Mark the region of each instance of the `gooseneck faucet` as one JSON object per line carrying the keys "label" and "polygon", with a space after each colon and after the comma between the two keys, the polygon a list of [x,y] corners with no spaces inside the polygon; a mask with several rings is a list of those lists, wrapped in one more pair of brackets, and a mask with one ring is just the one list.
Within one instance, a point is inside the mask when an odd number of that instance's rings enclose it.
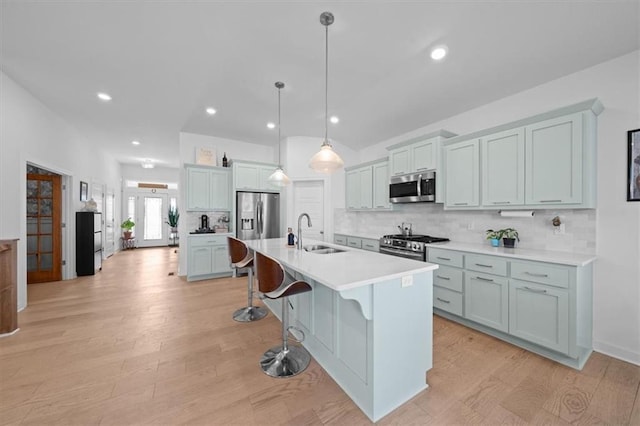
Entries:
{"label": "gooseneck faucet", "polygon": [[308,227],[312,227],[312,225],[310,217],[307,213],[303,213],[299,215],[298,219],[297,240],[297,249],[300,250],[302,249],[302,241],[301,224],[302,218],[306,216],[307,220],[307,225]]}

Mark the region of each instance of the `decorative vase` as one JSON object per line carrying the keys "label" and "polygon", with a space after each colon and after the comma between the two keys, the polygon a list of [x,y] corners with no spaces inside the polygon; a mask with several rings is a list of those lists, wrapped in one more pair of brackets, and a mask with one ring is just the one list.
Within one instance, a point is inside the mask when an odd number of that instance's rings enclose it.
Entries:
{"label": "decorative vase", "polygon": [[503,238],[503,244],[505,248],[514,248],[516,239],[514,238]]}
{"label": "decorative vase", "polygon": [[494,238],[489,241],[491,241],[491,245],[494,247],[499,247],[499,239],[495,238]]}

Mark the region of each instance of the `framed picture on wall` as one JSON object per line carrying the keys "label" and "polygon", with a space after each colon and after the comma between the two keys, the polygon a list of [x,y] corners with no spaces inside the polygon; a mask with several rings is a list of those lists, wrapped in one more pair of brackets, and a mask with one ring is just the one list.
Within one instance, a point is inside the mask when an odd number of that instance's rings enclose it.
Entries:
{"label": "framed picture on wall", "polygon": [[628,164],[627,201],[640,201],[640,129],[628,131]]}
{"label": "framed picture on wall", "polygon": [[88,183],[86,182],[81,181],[80,184],[80,201],[84,201],[83,202],[88,200]]}

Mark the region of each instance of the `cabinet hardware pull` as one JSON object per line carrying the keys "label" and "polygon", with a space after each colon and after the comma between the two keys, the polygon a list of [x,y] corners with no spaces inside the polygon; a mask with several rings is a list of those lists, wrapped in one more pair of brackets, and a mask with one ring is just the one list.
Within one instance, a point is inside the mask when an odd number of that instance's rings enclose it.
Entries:
{"label": "cabinet hardware pull", "polygon": [[468,203],[454,203],[454,205],[460,205],[460,206],[464,205],[468,205]]}
{"label": "cabinet hardware pull", "polygon": [[445,280],[449,280],[451,279],[450,277],[440,276],[442,275],[437,275],[438,278]]}
{"label": "cabinet hardware pull", "polygon": [[493,204],[510,204],[510,201],[501,201],[499,202],[493,202]]}
{"label": "cabinet hardware pull", "polygon": [[481,267],[491,268],[494,266],[492,265],[481,264],[475,263],[475,264],[475,265]]}
{"label": "cabinet hardware pull", "polygon": [[547,293],[547,290],[541,289],[534,289],[527,286],[524,286],[523,288],[529,291],[536,293]]}
{"label": "cabinet hardware pull", "polygon": [[491,279],[485,278],[477,276],[476,275],[476,279],[489,282],[493,282],[495,280]]}
{"label": "cabinet hardware pull", "polygon": [[540,200],[541,203],[558,203],[562,202],[562,200]]}
{"label": "cabinet hardware pull", "polygon": [[438,259],[450,261],[451,260],[450,258],[440,257],[435,257]]}
{"label": "cabinet hardware pull", "polygon": [[526,271],[524,273],[527,275],[536,277],[540,277],[547,278],[548,276],[548,274],[534,273]]}
{"label": "cabinet hardware pull", "polygon": [[436,299],[444,303],[445,303],[449,304],[450,302],[450,301],[442,299],[438,297]]}

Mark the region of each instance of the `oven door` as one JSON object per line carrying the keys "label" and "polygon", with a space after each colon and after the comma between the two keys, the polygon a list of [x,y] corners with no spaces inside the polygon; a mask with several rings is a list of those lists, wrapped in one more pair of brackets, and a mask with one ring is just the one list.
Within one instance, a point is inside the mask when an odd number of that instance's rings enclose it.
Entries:
{"label": "oven door", "polygon": [[409,251],[388,247],[380,247],[379,250],[380,253],[392,255],[405,258],[421,261],[426,261],[425,252],[417,252]]}

